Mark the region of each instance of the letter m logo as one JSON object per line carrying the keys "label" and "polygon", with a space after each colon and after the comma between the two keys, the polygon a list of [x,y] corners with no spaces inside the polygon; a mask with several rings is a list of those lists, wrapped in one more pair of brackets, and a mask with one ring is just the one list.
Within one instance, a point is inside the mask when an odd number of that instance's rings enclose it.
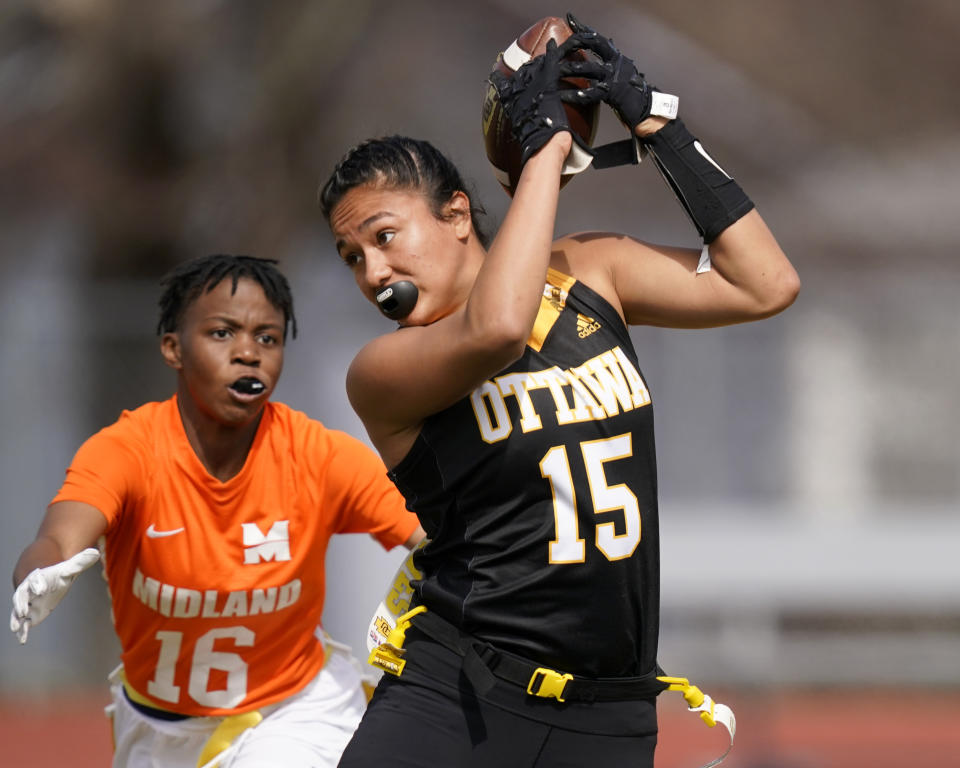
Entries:
{"label": "letter m logo", "polygon": [[261,561],[287,561],[291,560],[289,544],[289,520],[281,520],[274,523],[265,536],[256,523],[243,523],[244,564],[255,564]]}

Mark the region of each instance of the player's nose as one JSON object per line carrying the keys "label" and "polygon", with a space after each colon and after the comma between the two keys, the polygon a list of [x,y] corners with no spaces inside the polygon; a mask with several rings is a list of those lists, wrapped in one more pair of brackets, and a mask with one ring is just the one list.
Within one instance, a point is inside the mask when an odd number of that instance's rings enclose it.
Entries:
{"label": "player's nose", "polygon": [[376,289],[388,283],[392,273],[392,269],[384,255],[378,250],[372,248],[370,252],[364,254],[365,274],[365,279],[368,285],[372,289]]}
{"label": "player's nose", "polygon": [[231,359],[234,362],[246,365],[258,365],[260,359],[259,348],[255,339],[252,335],[246,334],[237,334],[233,345]]}

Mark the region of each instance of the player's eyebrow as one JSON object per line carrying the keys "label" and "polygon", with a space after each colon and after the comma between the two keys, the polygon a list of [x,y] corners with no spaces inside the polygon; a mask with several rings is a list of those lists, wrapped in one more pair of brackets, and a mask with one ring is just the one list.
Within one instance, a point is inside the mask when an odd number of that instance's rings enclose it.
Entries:
{"label": "player's eyebrow", "polygon": [[[358,227],[358,231],[362,232],[381,218],[387,217],[393,215],[391,211],[381,210],[371,215],[361,222]],[[338,238],[335,243],[335,247],[338,253],[346,242],[343,238]]]}
{"label": "player's eyebrow", "polygon": [[361,230],[365,229],[379,219],[385,217],[392,215],[391,211],[383,210],[371,215],[360,224],[359,229]]}
{"label": "player's eyebrow", "polygon": [[[204,318],[204,322],[215,323],[220,323],[229,327],[238,329],[244,327],[241,320],[222,314],[215,314]],[[265,330],[282,330],[283,326],[281,324],[273,322],[266,322],[255,326],[254,330],[258,332]]]}

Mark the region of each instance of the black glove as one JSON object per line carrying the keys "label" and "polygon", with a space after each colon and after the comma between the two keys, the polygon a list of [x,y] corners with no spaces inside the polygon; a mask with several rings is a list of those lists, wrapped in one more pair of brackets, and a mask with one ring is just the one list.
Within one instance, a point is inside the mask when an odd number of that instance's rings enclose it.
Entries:
{"label": "black glove", "polygon": [[571,73],[571,63],[561,59],[579,45],[572,37],[559,46],[552,39],[547,41],[546,52],[527,62],[509,77],[496,70],[490,73],[489,81],[497,91],[501,107],[511,124],[513,133],[521,147],[521,163],[525,164],[529,158],[543,147],[555,133],[566,130],[571,133],[575,141],[588,151],[589,149],[570,128],[563,101],[576,99],[578,103],[595,103],[601,99],[602,93],[572,95],[574,91],[560,88],[560,79]]}
{"label": "black glove", "polygon": [[[620,119],[631,131],[652,113],[654,88],[647,83],[643,74],[638,71],[633,61],[624,55],[614,46],[612,41],[576,19],[572,14],[567,13],[567,22],[574,34],[567,42],[576,41],[576,47],[590,50],[598,56],[600,61],[571,62],[569,68],[572,73],[595,81],[595,85],[581,90],[578,94],[569,96],[568,100],[583,99],[596,99],[598,95],[614,109]],[[672,115],[658,109],[658,114],[670,117],[676,117],[675,102]]]}

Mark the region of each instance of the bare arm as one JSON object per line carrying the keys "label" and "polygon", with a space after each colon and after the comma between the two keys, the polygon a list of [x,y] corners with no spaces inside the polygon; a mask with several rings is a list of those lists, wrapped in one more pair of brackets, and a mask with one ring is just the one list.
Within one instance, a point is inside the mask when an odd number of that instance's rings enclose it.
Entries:
{"label": "bare arm", "polygon": [[98,538],[106,532],[107,523],[102,513],[91,505],[74,501],[61,501],[49,506],[34,541],[23,551],[14,569],[13,584],[15,588],[34,568],[41,568],[64,561],[86,548],[95,546]]}
{"label": "bare arm", "polygon": [[624,236],[595,234],[572,237],[560,242],[555,264],[590,285],[615,306],[628,323],[690,328],[717,326],[753,320],[775,314],[793,303],[799,289],[799,278],[749,198],[732,177],[717,164],[678,116],[675,98],[656,99],[656,89],[651,89],[632,60],[622,54],[611,41],[569,14],[567,20],[583,45],[599,58],[577,66],[602,87],[604,99],[641,142],[705,242],[709,243],[712,270],[697,274],[699,251],[649,245]]}
{"label": "bare arm", "polygon": [[401,329],[371,342],[357,355],[348,372],[347,387],[350,400],[388,466],[393,466],[406,452],[423,419],[455,402],[486,378],[515,360],[522,352],[536,317],[551,250],[562,162],[572,142],[568,133],[560,132],[527,162],[511,205],[493,244],[482,260],[466,301],[458,310],[427,325]]}
{"label": "bare arm", "polygon": [[628,323],[681,328],[705,328],[756,320],[780,312],[791,304],[799,291],[799,278],[758,212],[754,210],[725,230],[709,247],[712,270],[697,275],[700,251],[648,244],[623,235],[592,233],[574,235],[557,242],[557,248],[564,258],[556,267],[568,270],[600,293],[617,308]]}
{"label": "bare arm", "polygon": [[[800,287],[799,277],[759,213],[755,208],[722,231],[709,246],[711,271],[696,273],[701,254],[696,250],[648,244],[626,236],[600,233],[579,234],[558,241],[554,265],[588,283],[616,307],[627,323],[682,328],[714,327],[760,319],[780,312],[794,302]],[[663,127],[668,120],[651,116],[635,127],[637,136],[649,136]]]}

